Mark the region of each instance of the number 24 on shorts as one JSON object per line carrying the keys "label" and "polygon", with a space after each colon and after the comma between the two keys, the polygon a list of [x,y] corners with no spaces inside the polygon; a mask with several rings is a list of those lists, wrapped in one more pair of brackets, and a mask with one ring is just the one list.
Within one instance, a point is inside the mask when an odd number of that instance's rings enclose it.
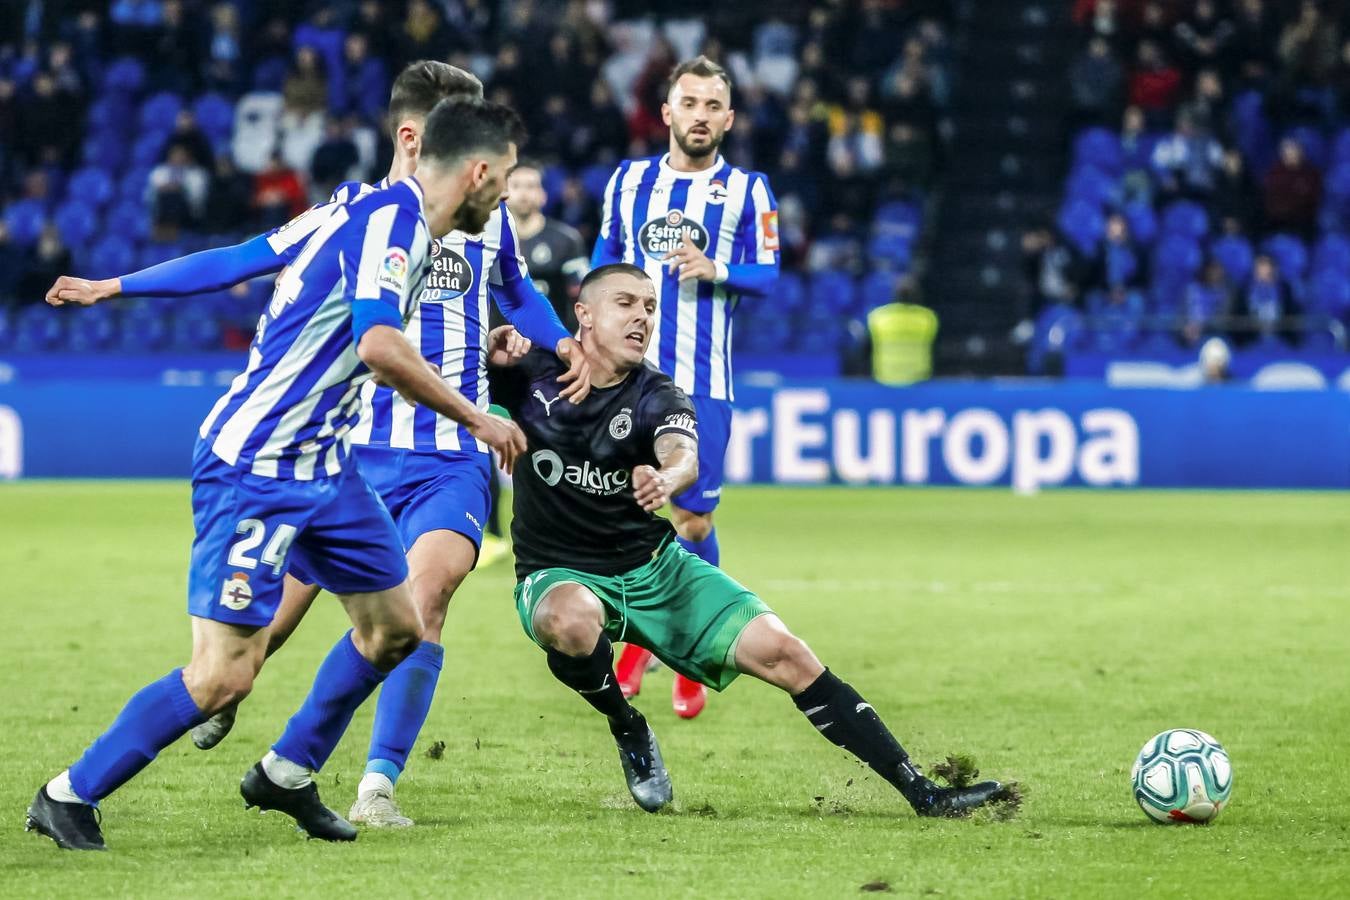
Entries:
{"label": "number 24 on shorts", "polygon": [[[266,525],[261,519],[249,518],[241,521],[236,528],[236,533],[245,535],[231,546],[228,561],[230,565],[250,570],[257,568],[259,560],[250,554],[266,540]],[[278,524],[262,552],[261,563],[272,568],[272,575],[281,575],[284,566],[287,553],[297,534],[297,528],[287,524]]]}

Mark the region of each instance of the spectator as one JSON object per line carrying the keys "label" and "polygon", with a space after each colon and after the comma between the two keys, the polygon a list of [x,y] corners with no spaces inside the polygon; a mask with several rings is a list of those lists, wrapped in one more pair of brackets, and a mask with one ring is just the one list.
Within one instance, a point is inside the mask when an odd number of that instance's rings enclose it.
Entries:
{"label": "spectator", "polygon": [[1196,128],[1204,132],[1225,137],[1227,96],[1219,72],[1214,69],[1203,69],[1196,75],[1192,96],[1181,106],[1180,113],[1194,123]]}
{"label": "spectator", "polygon": [[1280,142],[1278,159],[1267,174],[1263,184],[1264,211],[1267,225],[1274,230],[1293,231],[1307,238],[1313,234],[1322,195],[1322,179],[1320,171],[1308,161],[1299,142],[1287,137]]}
{"label": "spectator", "polygon": [[1194,69],[1217,64],[1224,56],[1230,43],[1235,36],[1236,28],[1232,21],[1221,17],[1215,0],[1196,0],[1190,15],[1178,22],[1174,30],[1176,42],[1189,66]]}
{"label": "spectator", "polygon": [[418,59],[434,59],[439,57],[450,44],[450,35],[444,19],[436,7],[428,0],[409,0],[400,33],[403,62],[407,63]]}
{"label": "spectator", "polygon": [[306,193],[300,177],[295,170],[287,166],[279,152],[273,154],[267,166],[254,178],[253,206],[260,217],[262,227],[267,228],[279,226],[303,211],[306,206]]}
{"label": "spectator", "polygon": [[209,184],[208,172],[194,161],[189,147],[183,143],[174,142],[169,145],[165,160],[151,171],[147,188],[153,219],[156,224],[187,229],[200,221],[204,212]]}
{"label": "spectator", "polygon": [[1210,208],[1211,214],[1221,222],[1234,224],[1230,227],[1225,223],[1225,232],[1250,233],[1256,232],[1261,211],[1255,186],[1241,153],[1234,149],[1229,149],[1224,152],[1223,162]]}
{"label": "spectator", "polygon": [[1072,102],[1071,121],[1077,126],[1100,124],[1113,119],[1123,94],[1124,72],[1105,38],[1095,36],[1089,43],[1085,51],[1077,56],[1069,67],[1068,74]]}
{"label": "spectator", "polygon": [[1260,334],[1267,337],[1273,336],[1289,306],[1290,292],[1280,275],[1278,268],[1273,258],[1265,253],[1256,257],[1251,281],[1246,293],[1246,312],[1253,319]]}
{"label": "spectator", "polygon": [[576,124],[571,145],[573,157],[589,164],[608,164],[618,159],[627,147],[628,134],[622,111],[615,102],[610,87],[604,79],[598,79],[591,84],[588,103],[584,107],[589,113]]}
{"label": "spectator", "polygon": [[1104,238],[1087,276],[1087,283],[1093,286],[1111,289],[1118,287],[1133,287],[1143,278],[1138,255],[1132,243],[1128,224],[1124,216],[1114,212],[1108,219]]}
{"label": "spectator", "polygon": [[1224,156],[1222,146],[1210,135],[1197,129],[1188,115],[1180,114],[1177,118],[1175,132],[1158,143],[1153,152],[1152,162],[1160,190],[1165,199],[1184,198],[1207,202],[1215,190]]}
{"label": "spectator", "polygon": [[1201,281],[1191,283],[1187,288],[1183,313],[1182,337],[1188,345],[1195,345],[1232,313],[1233,295],[1223,266],[1218,261],[1210,261],[1204,269]]}
{"label": "spectator", "polygon": [[557,218],[579,231],[586,246],[593,246],[599,222],[599,208],[595,201],[588,193],[579,178],[571,176],[564,180],[557,207]]}
{"label": "spectator", "polygon": [[343,94],[338,110],[339,114],[357,114],[370,123],[380,124],[386,104],[390,87],[388,74],[383,61],[370,55],[368,37],[359,31],[347,35],[343,43],[343,63],[342,80]]}
{"label": "spectator", "polygon": [[381,0],[360,0],[354,21],[350,25],[350,33],[362,35],[366,42],[368,55],[373,59],[386,60],[397,66],[398,59],[394,59],[395,38],[388,24],[386,11],[383,7]]}
{"label": "spectator", "polygon": [[1041,228],[1024,234],[1022,240],[1023,263],[1028,282],[1033,288],[1032,316],[1036,315],[1042,307],[1058,304],[1073,305],[1078,296],[1081,262],[1077,255],[1053,228]]}
{"label": "spectator", "polygon": [[256,38],[250,50],[249,57],[254,60],[252,82],[254,90],[279,93],[283,90],[291,65],[291,33],[285,19],[273,18],[268,20]]}
{"label": "spectator", "polygon": [[323,112],[327,109],[327,81],[318,52],[311,46],[301,46],[296,49],[291,69],[286,78],[283,90],[286,112],[300,118]]}
{"label": "spectator", "polygon": [[242,87],[243,51],[237,6],[229,2],[217,2],[211,8],[210,16],[211,24],[207,39],[207,62],[205,72],[205,83],[211,89],[231,93]]}
{"label": "spectator", "polygon": [[59,276],[71,272],[71,254],[62,241],[54,225],[49,224],[44,227],[34,251],[29,255],[15,288],[21,302],[39,302],[44,296],[46,291]]}
{"label": "spectator", "polygon": [[335,116],[330,116],[326,123],[325,137],[313,154],[310,169],[312,191],[311,198],[320,203],[329,196],[340,182],[360,179],[359,154],[351,133],[352,129],[348,122]]}
{"label": "spectator", "polygon": [[1156,142],[1146,128],[1146,121],[1142,110],[1136,106],[1130,106],[1125,109],[1122,119],[1121,140],[1124,168],[1123,185],[1125,196],[1133,200],[1150,202],[1154,191],[1151,178],[1153,152]]}
{"label": "spectator", "polygon": [[1334,19],[1323,15],[1316,0],[1302,0],[1297,18],[1288,25],[1280,35],[1277,52],[1284,69],[1284,75],[1294,86],[1321,85],[1326,84],[1339,58],[1339,30]]}
{"label": "spectator", "polygon": [[1227,77],[1238,80],[1250,86],[1264,85],[1278,60],[1276,45],[1279,33],[1265,0],[1237,0],[1233,36],[1229,43],[1229,50],[1225,69]]}
{"label": "spectator", "polygon": [[1139,290],[1121,282],[1103,290],[1094,291],[1089,297],[1088,306],[1092,314],[1091,323],[1097,350],[1101,352],[1122,352],[1128,350],[1138,337],[1145,312],[1145,301]]}
{"label": "spectator", "polygon": [[74,162],[75,149],[82,135],[82,129],[71,118],[70,98],[64,97],[58,92],[55,80],[48,73],[40,72],[33,78],[30,95],[20,98],[18,116],[20,126],[11,138],[29,165],[53,159],[67,166]]}
{"label": "spectator", "polygon": [[30,253],[12,241],[8,226],[0,219],[0,304],[13,301],[18,296],[18,286],[26,270]]}
{"label": "spectator", "polygon": [[1137,52],[1136,64],[1129,81],[1128,98],[1130,103],[1142,109],[1145,114],[1158,118],[1174,107],[1183,84],[1182,74],[1176,67],[1167,61],[1158,45],[1150,40],[1140,41]]}
{"label": "spectator", "polygon": [[189,95],[197,93],[200,87],[199,64],[207,55],[205,36],[199,27],[199,17],[186,15],[182,0],[163,0],[161,21],[149,31],[146,58],[151,70],[153,83],[159,89]]}
{"label": "spectator", "polygon": [[197,123],[195,114],[188,108],[183,108],[176,116],[173,129],[169,139],[170,143],[184,146],[195,164],[205,170],[210,169],[214,163],[215,153],[210,141]]}
{"label": "spectator", "polygon": [[231,155],[223,153],[216,158],[208,191],[202,227],[209,234],[226,234],[239,231],[251,231],[253,183],[251,178],[238,170]]}

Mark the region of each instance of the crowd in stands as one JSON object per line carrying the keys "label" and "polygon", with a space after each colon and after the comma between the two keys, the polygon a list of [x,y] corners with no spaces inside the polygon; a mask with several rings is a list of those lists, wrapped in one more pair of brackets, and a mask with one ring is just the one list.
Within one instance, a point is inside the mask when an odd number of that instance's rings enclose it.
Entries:
{"label": "crowd in stands", "polygon": [[1072,0],[1081,45],[1068,73],[1073,162],[1056,222],[1023,236],[1028,278],[1039,307],[1039,351],[1085,349],[1114,354],[1173,351],[1219,336],[1231,343],[1275,350],[1344,348],[1344,325],[1350,322],[1350,76],[1350,3],[1333,0]]}
{"label": "crowd in stands", "polygon": [[0,8],[0,350],[202,348],[243,346],[268,288],[265,282],[193,304],[133,300],[97,316],[57,316],[35,307],[57,272],[108,277],[279,225],[346,179],[377,181],[387,169],[390,150],[382,116],[392,77],[412,59],[443,59],[477,72],[490,96],[522,112],[531,136],[522,153],[546,163],[547,212],[593,237],[604,185],[620,158],[664,153],[667,137],[659,113],[667,74],[677,61],[703,51],[732,73],[737,120],[723,151],[734,164],[767,172],[779,202],[787,304],[763,314],[765,327],[741,330],[766,349],[835,350],[844,336],[842,321],[890,298],[910,264],[926,187],[943,158],[940,122],[952,88],[949,11],[946,0],[833,0],[821,3],[623,2],[619,0],[352,0],[312,3],[269,0],[17,0]]}

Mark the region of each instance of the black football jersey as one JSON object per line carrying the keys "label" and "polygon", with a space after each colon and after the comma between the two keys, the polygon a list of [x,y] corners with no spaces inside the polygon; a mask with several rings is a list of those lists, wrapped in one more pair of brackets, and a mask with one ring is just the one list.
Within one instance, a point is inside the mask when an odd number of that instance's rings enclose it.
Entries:
{"label": "black football jersey", "polygon": [[634,499],[631,470],[640,465],[659,466],[653,447],[658,436],[672,431],[696,439],[696,420],[692,402],[668,377],[646,362],[619,384],[593,390],[579,406],[559,397],[559,377],[567,368],[550,352],[535,348],[514,367],[490,371],[492,400],[506,408],[525,433],[529,448],[515,466],[512,534],[518,580],[542,568],[564,567],[602,575],[616,575],[645,564],[674,530],[666,519],[643,510]]}

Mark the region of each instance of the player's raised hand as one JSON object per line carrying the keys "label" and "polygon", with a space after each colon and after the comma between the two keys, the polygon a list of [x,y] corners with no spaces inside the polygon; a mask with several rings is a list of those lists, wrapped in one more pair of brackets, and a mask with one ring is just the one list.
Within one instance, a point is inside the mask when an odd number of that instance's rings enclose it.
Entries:
{"label": "player's raised hand", "polygon": [[89,306],[108,298],[118,295],[121,291],[120,279],[115,278],[95,281],[64,275],[59,277],[45,295],[46,302],[53,306],[62,306],[68,303],[84,306]]}
{"label": "player's raised hand", "polygon": [[580,404],[589,394],[591,389],[590,376],[590,366],[583,349],[577,340],[569,337],[559,341],[556,351],[558,358],[569,365],[568,371],[559,376],[556,381],[568,385],[560,390],[559,395],[573,404]]}
{"label": "player's raised hand", "polygon": [[488,364],[497,367],[505,367],[513,365],[530,351],[533,344],[512,326],[504,325],[494,329],[489,333],[488,344]]}
{"label": "player's raised hand", "polygon": [[665,506],[671,500],[671,486],[669,476],[650,465],[642,465],[634,468],[633,475],[634,497],[640,507],[646,511],[653,512]]}
{"label": "player's raised hand", "polygon": [[693,279],[712,281],[716,276],[716,266],[694,242],[692,230],[687,226],[682,230],[681,244],[664,257],[663,261],[671,272],[678,272],[680,283]]}
{"label": "player's raised hand", "polygon": [[513,471],[516,459],[527,449],[526,439],[520,428],[513,422],[495,415],[486,414],[481,416],[475,424],[468,426],[468,430],[476,439],[481,440],[498,453],[503,471],[510,475]]}

